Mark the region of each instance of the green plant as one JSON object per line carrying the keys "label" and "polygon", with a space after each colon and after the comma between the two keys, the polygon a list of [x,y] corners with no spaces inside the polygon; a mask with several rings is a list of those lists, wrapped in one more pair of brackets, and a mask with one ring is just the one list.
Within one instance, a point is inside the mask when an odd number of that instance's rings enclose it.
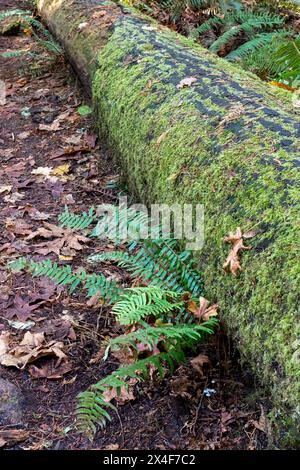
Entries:
{"label": "green plant", "polygon": [[147,317],[152,316],[157,318],[174,311],[183,308],[184,302],[174,291],[167,291],[157,287],[127,288],[122,296],[122,300],[119,301],[113,306],[112,311],[116,316],[117,321],[122,325],[130,325],[135,323],[139,323]]}
{"label": "green plant", "polygon": [[69,291],[70,293],[74,293],[80,284],[87,292],[87,297],[91,297],[98,294],[109,304],[115,302],[123,290],[112,280],[107,278],[101,274],[88,274],[84,269],[80,269],[77,273],[73,271],[70,265],[60,266],[49,259],[44,261],[36,262],[32,260],[27,260],[22,258],[9,264],[10,268],[17,271],[21,269],[27,268],[31,273],[33,277],[38,277],[43,276],[50,279],[58,285],[70,286]]}
{"label": "green plant", "polygon": [[205,22],[192,33],[194,37],[201,36],[205,33],[215,28],[223,27],[223,31],[217,39],[210,45],[210,50],[217,53],[231,41],[238,39],[246,43],[250,40],[252,40],[262,31],[275,28],[281,28],[286,20],[282,16],[263,12],[240,11],[238,12],[231,12],[221,17],[212,18]]}
{"label": "green plant", "polygon": [[257,74],[263,78],[280,81],[290,86],[294,86],[300,78],[300,36],[293,38],[291,33],[286,32],[282,34],[276,33],[275,32],[265,46],[261,42],[261,47],[257,47],[249,53],[244,54],[243,48],[235,57],[234,53],[227,55],[228,59],[241,59],[243,67]]}
{"label": "green plant", "polygon": [[[184,361],[186,356],[185,351],[193,349],[207,334],[212,334],[217,322],[213,317],[202,324],[196,321],[190,309],[190,304],[196,304],[203,288],[202,275],[194,268],[188,251],[180,251],[176,239],[163,240],[158,238],[153,240],[126,241],[128,252],[121,251],[107,252],[92,255],[89,259],[91,263],[112,261],[127,269],[136,277],[143,278],[150,286],[122,289],[113,281],[100,274],[89,274],[82,268],[74,272],[69,265],[60,266],[50,260],[38,262],[22,258],[9,264],[16,273],[26,267],[33,276],[46,276],[57,284],[69,286],[70,293],[75,292],[80,285],[86,290],[87,296],[100,295],[109,304],[114,303],[111,310],[120,326],[131,330],[105,343],[105,351],[103,359],[107,359],[109,352],[123,348],[130,350],[134,357],[134,363],[121,367],[79,395],[76,413],[78,429],[93,438],[99,424],[102,428],[111,418],[108,411],[116,408],[106,398],[106,393],[113,389],[120,393],[128,388],[130,384],[129,379],[144,380],[148,375],[150,365],[162,378],[168,369],[172,371],[176,365]],[[142,212],[121,208],[101,217],[97,216],[95,210],[92,208],[80,214],[70,213],[67,209],[59,217],[59,221],[62,226],[80,230],[93,226],[90,235],[96,237],[108,236],[114,239],[111,223],[117,221],[122,224],[122,214],[124,218],[124,226],[132,235],[137,233],[148,224],[147,216]],[[140,345],[143,345],[143,352],[147,357],[140,358]],[[160,226],[153,231],[160,235]]]}
{"label": "green plant", "polygon": [[32,16],[30,11],[24,10],[15,9],[7,11],[0,12],[0,23],[7,21],[12,21],[12,26],[22,27],[23,30],[29,30],[38,44],[49,52],[55,55],[61,55],[62,51],[61,47],[55,42],[52,36],[48,30],[43,26],[41,22],[34,18]]}
{"label": "green plant", "polygon": [[[126,243],[129,252],[115,251],[91,255],[87,260],[92,263],[112,261],[131,272],[134,277],[139,277],[157,287],[163,287],[178,292],[189,291],[195,298],[203,293],[203,282],[201,274],[194,266],[190,251],[180,251],[177,240],[171,239],[147,238],[139,242],[122,240],[122,234],[127,233],[129,238],[135,238],[148,227],[148,217],[143,212],[121,207],[104,215],[99,219],[96,215],[94,208],[79,215],[72,213],[67,210],[59,217],[59,222],[62,226],[75,229],[86,228],[96,222],[96,225],[91,232],[92,237],[105,237],[117,244],[121,242]],[[152,229],[152,236],[160,236],[160,227]]]}
{"label": "green plant", "polygon": [[300,79],[300,34],[296,38],[292,39],[287,39],[280,41],[278,46],[273,55],[274,59],[273,65],[270,71],[277,73],[279,76],[280,80],[285,81],[292,85],[296,81]]}
{"label": "green plant", "polygon": [[187,8],[189,8],[195,11],[200,12],[205,15],[218,14],[220,13],[223,14],[229,11],[235,10],[239,10],[242,6],[242,2],[239,0],[174,0],[162,0],[157,2],[158,6],[166,10],[170,11],[171,15],[172,21],[176,22]]}
{"label": "green plant", "polygon": [[[175,365],[186,361],[185,350],[191,350],[202,340],[204,335],[212,334],[217,323],[216,319],[211,319],[205,323],[188,325],[180,323],[170,323],[162,326],[150,325],[145,321],[153,316],[159,317],[165,313],[177,308],[178,304],[167,301],[162,303],[168,297],[172,299],[177,298],[177,294],[156,288],[138,288],[130,290],[130,294],[125,293],[120,301],[114,306],[113,310],[121,324],[132,325],[138,323],[138,327],[135,331],[120,336],[109,341],[104,354],[104,360],[107,359],[109,351],[122,348],[128,348],[136,352],[137,359],[134,363],[118,369],[111,374],[90,387],[90,389],[80,394],[77,409],[77,423],[79,430],[93,437],[98,425],[104,427],[107,421],[111,419],[106,408],[114,409],[113,405],[105,399],[105,393],[112,389],[116,389],[117,394],[121,394],[122,390],[128,390],[130,377],[139,381],[144,380],[148,375],[150,366],[158,371],[160,378],[164,376],[166,368],[173,372]],[[147,347],[150,355],[143,359],[138,359],[139,343]]]}

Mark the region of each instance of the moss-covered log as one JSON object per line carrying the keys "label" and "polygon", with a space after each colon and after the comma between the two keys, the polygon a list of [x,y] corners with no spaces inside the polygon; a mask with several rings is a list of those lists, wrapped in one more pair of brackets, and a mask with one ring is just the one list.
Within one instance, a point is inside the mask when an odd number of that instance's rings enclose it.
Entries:
{"label": "moss-covered log", "polygon": [[[62,44],[85,85],[92,90],[100,128],[106,131],[111,145],[116,152],[132,189],[147,203],[162,202],[204,203],[205,207],[205,246],[199,256],[209,298],[218,302],[223,316],[242,354],[252,366],[272,396],[273,408],[270,415],[282,446],[299,446],[299,374],[300,370],[299,301],[300,270],[299,261],[299,151],[300,131],[299,114],[293,105],[291,95],[276,89],[153,22],[114,3],[101,1],[38,0],[40,11]],[[251,242],[252,250],[245,252],[242,259],[243,270],[237,278],[223,271],[222,266],[229,250],[222,238],[238,227],[244,231],[255,228],[258,232]],[[191,87],[177,87],[185,77],[196,77]]]}

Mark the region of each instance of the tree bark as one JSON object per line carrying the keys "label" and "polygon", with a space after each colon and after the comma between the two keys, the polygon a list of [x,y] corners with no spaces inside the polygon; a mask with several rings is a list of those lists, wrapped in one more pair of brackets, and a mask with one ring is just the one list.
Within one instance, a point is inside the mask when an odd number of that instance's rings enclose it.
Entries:
{"label": "tree bark", "polygon": [[[270,391],[273,407],[269,416],[282,446],[296,447],[300,441],[298,425],[300,412],[299,405],[300,342],[299,335],[299,292],[300,278],[299,255],[299,150],[300,132],[299,113],[292,101],[292,94],[275,88],[165,28],[135,12],[110,1],[38,0],[39,9],[49,26],[63,46],[84,85],[92,93],[99,130],[105,132],[133,191],[145,203],[200,203],[205,205],[205,245],[197,256],[204,275],[208,298],[219,304],[222,315],[243,357],[249,362],[261,381]],[[242,253],[241,262],[243,270],[236,277],[224,271],[223,264],[231,247],[223,239],[238,227],[244,232],[254,230],[257,234],[248,242],[253,248]],[[192,76],[193,80],[181,81]]]}

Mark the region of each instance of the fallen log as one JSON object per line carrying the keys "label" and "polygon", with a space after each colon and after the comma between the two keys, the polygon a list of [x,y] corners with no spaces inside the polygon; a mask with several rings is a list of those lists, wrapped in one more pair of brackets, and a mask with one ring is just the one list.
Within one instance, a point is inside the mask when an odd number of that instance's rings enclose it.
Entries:
{"label": "fallen log", "polygon": [[[273,403],[269,418],[280,446],[296,447],[300,442],[298,421],[300,416],[299,399],[300,348],[299,329],[299,287],[300,283],[299,248],[299,151],[300,133],[299,110],[293,105],[292,94],[276,89],[152,21],[111,1],[65,0],[38,0],[39,9],[52,31],[64,47],[82,82],[92,93],[99,129],[105,133],[118,158],[132,190],[146,203],[202,203],[205,207],[205,244],[198,256],[209,298],[218,302],[224,319],[240,351],[269,392]],[[229,252],[223,238],[231,231],[235,232],[238,226],[243,232],[254,230],[256,234],[251,240],[252,250],[243,251],[241,272],[236,276],[225,272],[222,266]]]}

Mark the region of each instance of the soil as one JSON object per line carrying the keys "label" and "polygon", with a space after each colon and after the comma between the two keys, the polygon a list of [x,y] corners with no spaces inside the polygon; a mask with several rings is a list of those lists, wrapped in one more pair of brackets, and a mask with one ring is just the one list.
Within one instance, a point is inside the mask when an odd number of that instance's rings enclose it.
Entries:
{"label": "soil", "polygon": [[[77,110],[80,105],[89,103],[64,57],[54,57],[40,46],[29,33],[19,32],[19,35],[0,36],[1,53],[21,49],[30,49],[34,56],[25,55],[13,58],[0,57],[1,77],[7,87],[6,103],[1,107],[0,156],[0,215],[1,219],[0,248],[0,333],[9,332],[14,342],[19,343],[26,332],[12,326],[11,320],[33,321],[30,333],[43,332],[47,341],[58,341],[63,343],[69,369],[62,371],[60,378],[35,378],[36,368],[49,376],[49,366],[60,371],[57,359],[47,356],[39,359],[21,369],[0,365],[0,376],[18,387],[25,399],[22,421],[14,424],[14,429],[27,431],[20,443],[6,441],[3,448],[24,449],[206,449],[262,449],[268,446],[266,419],[266,404],[261,391],[246,367],[241,366],[238,356],[222,328],[209,342],[199,347],[192,357],[201,354],[208,356],[210,362],[201,374],[192,368],[189,362],[161,381],[156,378],[135,386],[132,399],[118,405],[117,412],[112,413],[112,421],[105,429],[98,432],[93,442],[77,432],[73,422],[77,394],[116,368],[119,362],[113,355],[107,362],[89,361],[97,356],[104,338],[116,333],[117,327],[108,307],[96,305],[90,307],[82,294],[69,295],[67,290],[53,286],[51,282],[32,277],[26,272],[11,272],[6,263],[22,256],[30,256],[37,260],[48,258],[58,261],[58,254],[41,255],[38,245],[48,241],[41,237],[28,240],[28,236],[46,223],[57,224],[57,217],[67,203],[69,210],[78,212],[101,203],[115,203],[120,191],[120,179],[117,167],[107,151],[105,142],[96,138],[92,116],[81,116]],[[85,260],[88,255],[105,247],[98,241],[85,245],[69,259],[60,258],[60,263],[90,269]],[[55,168],[66,164],[70,165],[68,173],[57,179],[37,175],[31,172],[40,167]],[[104,265],[103,272],[111,275],[124,285],[132,285],[133,281],[127,273],[112,265]],[[1,4],[1,10],[26,7],[26,2],[6,1]],[[29,313],[15,303],[20,298],[26,303]],[[0,432],[12,427],[0,424]]]}

